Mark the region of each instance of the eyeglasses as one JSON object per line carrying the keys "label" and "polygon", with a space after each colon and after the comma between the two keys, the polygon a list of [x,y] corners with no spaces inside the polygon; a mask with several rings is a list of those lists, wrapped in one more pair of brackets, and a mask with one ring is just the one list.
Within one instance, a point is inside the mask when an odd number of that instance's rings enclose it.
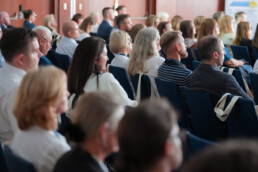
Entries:
{"label": "eyeglasses", "polygon": [[44,40],[51,46],[51,42],[49,42],[46,38],[42,37],[40,37]]}

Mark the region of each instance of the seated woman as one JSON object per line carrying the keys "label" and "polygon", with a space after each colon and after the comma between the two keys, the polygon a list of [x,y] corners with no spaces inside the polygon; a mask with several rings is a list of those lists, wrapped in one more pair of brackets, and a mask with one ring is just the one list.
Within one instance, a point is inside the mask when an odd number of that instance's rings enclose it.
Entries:
{"label": "seated woman", "polygon": [[172,31],[173,30],[170,22],[166,21],[167,22],[162,21],[164,22],[160,22],[157,28],[160,34],[160,36],[164,33],[168,31]]}
{"label": "seated woman", "polygon": [[119,83],[114,77],[111,73],[106,72],[106,63],[108,59],[107,55],[107,51],[104,40],[100,38],[96,37],[88,37],[81,41],[77,47],[68,70],[68,89],[71,94],[70,100],[73,100],[75,96],[79,96],[84,93],[87,93],[99,90],[100,91],[105,91],[110,92],[119,97],[121,102],[125,105],[132,106],[136,106],[137,102],[129,99],[127,94]]}
{"label": "seated woman", "polygon": [[80,33],[79,37],[75,40],[80,41],[87,37],[90,37],[90,33],[91,33],[96,23],[95,19],[93,17],[89,16],[90,17],[85,18],[82,22],[79,27],[80,31]]}
{"label": "seated woman", "polygon": [[57,129],[58,124],[57,120],[58,114],[62,113],[67,110],[67,83],[66,74],[61,70],[55,67],[43,67],[39,69],[28,73],[23,79],[19,88],[14,109],[14,113],[17,119],[20,130],[17,131],[12,142],[11,149],[19,156],[32,163],[38,172],[51,172],[56,162],[61,156],[64,153],[70,150],[70,146],[66,142],[65,138],[55,131],[53,130]]}
{"label": "seated woman", "polygon": [[160,38],[159,33],[157,29],[153,27],[147,27],[149,28],[142,29],[137,35],[134,43],[133,48],[130,54],[130,58],[129,62],[128,71],[129,75],[134,75],[140,73],[146,74],[153,78],[157,77],[158,71],[157,71],[160,66],[165,60],[164,58],[159,56],[160,45],[159,42]]}
{"label": "seated woman", "polygon": [[23,24],[23,28],[32,29],[35,27],[36,27],[34,23],[36,19],[37,14],[32,10],[30,9],[28,10],[24,10],[23,12],[24,16],[24,20],[25,19]]}
{"label": "seated woman", "polygon": [[179,131],[179,128],[177,123],[175,111],[173,110],[168,102],[164,100],[153,100],[151,101],[146,101],[141,104],[137,107],[133,109],[128,110],[122,119],[119,125],[118,130],[119,154],[116,162],[115,163],[115,168],[117,172],[169,172],[174,170],[181,164],[182,158],[181,142],[178,135]]}
{"label": "seated woman", "polygon": [[152,27],[153,25],[153,27],[157,28],[158,25],[160,21],[158,17],[155,15],[151,15],[147,17],[146,24],[147,27]]}
{"label": "seated woman", "polygon": [[233,18],[231,16],[227,15],[226,15],[222,17],[219,24],[220,32],[220,37],[224,44],[228,46],[231,46],[232,45],[235,38],[235,35],[233,27]]}
{"label": "seated woman", "polygon": [[54,172],[69,172],[73,171],[80,172],[107,172],[109,171],[106,166],[103,162],[106,157],[113,152],[118,151],[117,139],[116,132],[118,124],[124,114],[124,110],[123,106],[117,97],[111,93],[103,92],[90,92],[92,93],[85,94],[81,96],[76,106],[72,119],[72,125],[68,129],[67,136],[77,144],[72,150],[68,152],[59,159],[54,169]]}
{"label": "seated woman", "polygon": [[60,38],[61,36],[56,30],[57,24],[53,14],[48,14],[50,15],[46,15],[44,18],[43,25],[48,28],[50,29],[52,36],[52,43]]}
{"label": "seated woman", "polygon": [[181,16],[177,15],[176,15],[171,19],[171,23],[173,30],[180,30],[180,25],[183,19]]}
{"label": "seated woman", "polygon": [[132,45],[130,36],[124,31],[120,30],[118,30],[112,32],[110,38],[109,47],[111,51],[115,56],[113,60],[111,61],[111,65],[121,67],[127,69],[128,67],[129,58],[128,55],[132,49]]}
{"label": "seated woman", "polygon": [[196,30],[195,38],[198,38],[199,37],[198,33],[199,35],[199,29],[201,24],[205,19],[205,17],[203,16],[198,16],[194,18],[194,23]]}
{"label": "seated woman", "polygon": [[184,37],[186,47],[191,49],[192,50],[197,47],[197,39],[195,37],[196,32],[194,24],[191,20],[185,20],[181,22],[180,26],[180,30],[182,33],[183,39]]}

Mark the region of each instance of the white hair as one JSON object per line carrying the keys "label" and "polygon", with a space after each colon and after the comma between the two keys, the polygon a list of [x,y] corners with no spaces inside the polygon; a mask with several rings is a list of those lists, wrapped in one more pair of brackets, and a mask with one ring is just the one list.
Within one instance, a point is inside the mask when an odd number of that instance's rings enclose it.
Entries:
{"label": "white hair", "polygon": [[40,25],[38,26],[34,27],[36,28],[31,29],[36,32],[38,36],[47,35],[47,34],[51,35],[51,33],[50,29],[44,26]]}

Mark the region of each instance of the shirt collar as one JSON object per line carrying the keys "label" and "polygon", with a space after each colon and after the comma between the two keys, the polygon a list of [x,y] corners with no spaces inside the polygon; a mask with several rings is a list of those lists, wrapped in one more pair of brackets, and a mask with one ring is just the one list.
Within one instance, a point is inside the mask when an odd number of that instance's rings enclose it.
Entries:
{"label": "shirt collar", "polygon": [[5,66],[4,64],[3,69],[7,70],[16,75],[17,76],[22,78],[26,73],[27,72],[23,70],[7,63],[5,63]]}

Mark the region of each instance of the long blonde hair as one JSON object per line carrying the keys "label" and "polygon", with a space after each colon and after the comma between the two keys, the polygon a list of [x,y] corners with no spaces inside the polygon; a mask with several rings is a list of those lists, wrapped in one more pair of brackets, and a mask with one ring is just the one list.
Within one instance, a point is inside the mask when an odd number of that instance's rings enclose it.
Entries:
{"label": "long blonde hair", "polygon": [[159,37],[159,33],[157,29],[153,27],[147,27],[149,28],[142,29],[137,35],[134,43],[133,48],[130,54],[130,59],[128,68],[128,72],[130,75],[134,75],[140,72],[147,73],[149,72],[144,68],[144,65],[145,61],[152,57],[160,55],[159,54],[157,46],[157,41]]}
{"label": "long blonde hair", "polygon": [[219,25],[220,30],[220,34],[221,38],[224,34],[228,33],[232,33],[234,32],[233,29],[232,25],[233,21],[233,17],[229,16],[230,15],[226,15],[222,17],[220,22]]}
{"label": "long blonde hair", "polygon": [[172,28],[175,30],[180,30],[180,26],[181,22],[183,19],[181,16],[177,15],[176,15],[172,18],[171,22]]}
{"label": "long blonde hair", "polygon": [[204,37],[210,35],[215,35],[216,25],[217,24],[215,20],[211,18],[208,18],[204,20],[201,24],[199,29],[198,38],[198,42]]}
{"label": "long blonde hair", "polygon": [[51,25],[51,24],[55,19],[53,14],[48,14],[50,15],[46,15],[44,18],[43,25],[51,30],[51,31],[54,30],[56,31],[56,28]]}
{"label": "long blonde hair", "polygon": [[240,41],[244,39],[249,39],[247,35],[248,32],[250,28],[251,27],[249,22],[240,22],[238,25],[235,39],[233,43],[233,45],[239,45]]}

